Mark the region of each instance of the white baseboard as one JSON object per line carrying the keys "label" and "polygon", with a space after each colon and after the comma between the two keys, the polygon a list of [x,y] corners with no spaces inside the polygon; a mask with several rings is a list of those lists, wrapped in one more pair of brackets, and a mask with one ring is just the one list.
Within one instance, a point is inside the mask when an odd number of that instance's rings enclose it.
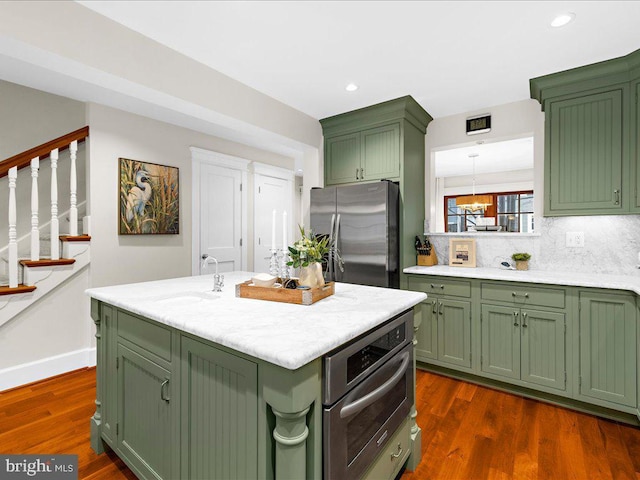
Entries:
{"label": "white baseboard", "polygon": [[71,352],[16,366],[0,370],[0,392],[5,390],[48,378],[57,375],[82,368],[96,366],[96,348],[88,348]]}

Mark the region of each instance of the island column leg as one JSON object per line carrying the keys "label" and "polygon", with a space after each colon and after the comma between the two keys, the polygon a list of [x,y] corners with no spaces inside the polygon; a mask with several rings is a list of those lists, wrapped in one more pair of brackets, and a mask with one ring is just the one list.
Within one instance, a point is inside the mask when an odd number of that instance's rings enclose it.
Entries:
{"label": "island column leg", "polygon": [[273,436],[276,442],[276,479],[301,479],[306,477],[306,473],[307,439],[309,432],[306,421],[306,416],[309,411],[309,407],[302,411],[293,413],[285,413],[272,409],[276,419],[276,426],[273,432]]}
{"label": "island column leg", "polygon": [[421,455],[422,451],[421,446],[421,430],[417,423],[416,394],[416,363],[415,350],[418,342],[417,337],[417,333],[421,324],[422,319],[421,314],[421,307],[417,306],[414,310],[414,333],[412,341],[414,350],[413,361],[414,384],[413,386],[414,402],[411,408],[410,416],[411,418],[411,453],[407,461],[406,468],[410,471],[414,471],[417,467],[421,460]]}
{"label": "island column leg", "polygon": [[103,397],[103,368],[104,363],[101,357],[103,351],[101,326],[100,306],[97,300],[91,298],[91,316],[96,326],[96,354],[97,358],[96,377],[96,401],[95,399],[96,410],[90,421],[90,444],[92,449],[98,454],[104,453],[105,449],[101,437],[102,422],[101,407],[102,407],[101,400]]}

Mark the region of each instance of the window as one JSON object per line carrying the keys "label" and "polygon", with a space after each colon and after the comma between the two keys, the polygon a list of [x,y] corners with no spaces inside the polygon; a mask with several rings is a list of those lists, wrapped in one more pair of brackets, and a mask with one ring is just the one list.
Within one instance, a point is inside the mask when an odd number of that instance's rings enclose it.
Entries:
{"label": "window", "polygon": [[480,218],[495,218],[495,225],[502,225],[502,231],[527,233],[533,231],[533,191],[523,191],[519,192],[488,193],[493,196],[493,205],[485,211],[470,212],[459,208],[456,204],[456,196],[445,196],[445,232],[465,232],[475,228]]}

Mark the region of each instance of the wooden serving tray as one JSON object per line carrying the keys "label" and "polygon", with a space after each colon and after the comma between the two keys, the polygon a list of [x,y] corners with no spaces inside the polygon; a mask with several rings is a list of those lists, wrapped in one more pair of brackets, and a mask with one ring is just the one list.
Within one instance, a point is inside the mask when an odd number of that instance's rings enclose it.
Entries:
{"label": "wooden serving tray", "polygon": [[[305,305],[310,305],[335,293],[335,282],[328,282],[322,287],[307,289],[288,289],[281,287],[263,287],[252,285],[252,281],[250,280],[236,285],[236,297],[257,299],[287,303]],[[278,277],[277,282],[282,284],[282,280]]]}

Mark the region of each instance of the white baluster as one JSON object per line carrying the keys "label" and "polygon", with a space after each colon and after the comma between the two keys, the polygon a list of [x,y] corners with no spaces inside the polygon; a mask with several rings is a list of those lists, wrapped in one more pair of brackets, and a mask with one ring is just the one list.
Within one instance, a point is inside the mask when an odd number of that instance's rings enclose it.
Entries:
{"label": "white baluster", "polygon": [[51,225],[50,232],[51,240],[50,238],[51,246],[51,259],[57,261],[60,257],[59,229],[58,210],[58,200],[57,177],[57,164],[59,156],[59,152],[58,149],[53,149],[50,154],[51,168]]}
{"label": "white baluster", "polygon": [[39,157],[36,157],[31,160],[31,175],[32,179],[31,202],[31,252],[30,257],[32,261],[39,260],[39,240],[38,217],[38,179]]}
{"label": "white baluster", "polygon": [[9,223],[9,242],[8,246],[9,288],[15,288],[18,286],[18,265],[17,244],[16,221],[16,194],[15,192],[17,176],[17,167],[12,167],[8,173],[9,199],[8,221]]}
{"label": "white baluster", "polygon": [[78,236],[78,223],[77,200],[77,188],[76,165],[77,141],[72,141],[69,147],[71,161],[70,182],[70,236]]}

